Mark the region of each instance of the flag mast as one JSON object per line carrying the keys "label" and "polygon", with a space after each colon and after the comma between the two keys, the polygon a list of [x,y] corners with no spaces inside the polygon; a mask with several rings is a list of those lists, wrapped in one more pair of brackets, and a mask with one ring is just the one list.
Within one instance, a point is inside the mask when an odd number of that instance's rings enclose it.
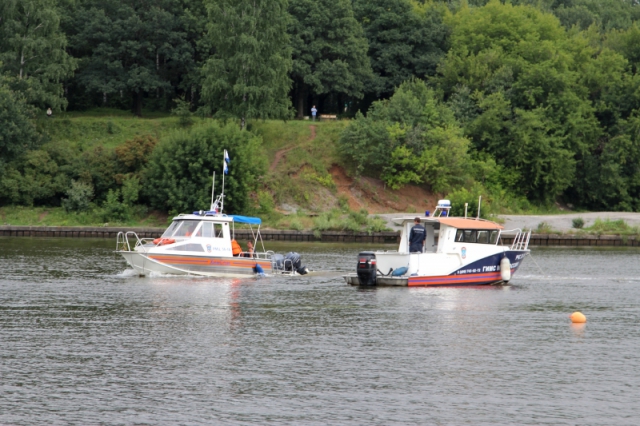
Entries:
{"label": "flag mast", "polygon": [[215,169],[213,172],[213,176],[212,191],[211,202],[210,211],[214,211],[215,210],[214,201],[215,182]]}

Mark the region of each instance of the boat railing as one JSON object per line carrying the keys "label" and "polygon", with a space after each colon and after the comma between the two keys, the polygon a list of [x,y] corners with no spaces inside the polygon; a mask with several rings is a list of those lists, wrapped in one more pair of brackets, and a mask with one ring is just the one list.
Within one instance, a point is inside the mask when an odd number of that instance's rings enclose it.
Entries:
{"label": "boat railing", "polygon": [[[116,251],[133,251],[136,247],[153,242],[153,238],[140,238],[135,231],[125,231],[127,232],[120,231],[117,235],[117,240]],[[130,237],[135,240],[134,249],[131,248],[131,244],[129,240]]]}
{"label": "boat railing", "polygon": [[502,232],[514,233],[513,240],[511,246],[511,250],[527,250],[531,235],[531,230],[525,231],[520,230],[522,229],[513,229],[515,230],[504,231]]}

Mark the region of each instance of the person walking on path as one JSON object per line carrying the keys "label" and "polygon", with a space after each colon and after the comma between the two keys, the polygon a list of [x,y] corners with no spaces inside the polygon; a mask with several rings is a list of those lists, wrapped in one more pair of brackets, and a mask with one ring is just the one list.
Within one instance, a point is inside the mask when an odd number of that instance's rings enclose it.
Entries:
{"label": "person walking on path", "polygon": [[419,252],[423,252],[423,248],[426,237],[426,231],[423,225],[420,224],[421,220],[417,216],[414,220],[415,225],[411,229],[409,238],[410,248],[411,253]]}
{"label": "person walking on path", "polygon": [[312,117],[312,121],[315,121],[316,119],[317,110],[314,104],[311,109]]}

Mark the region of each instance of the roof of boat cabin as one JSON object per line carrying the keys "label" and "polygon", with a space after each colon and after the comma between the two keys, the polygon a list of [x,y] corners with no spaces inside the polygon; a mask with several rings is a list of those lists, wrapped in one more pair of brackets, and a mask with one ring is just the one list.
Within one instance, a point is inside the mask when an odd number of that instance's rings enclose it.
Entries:
{"label": "roof of boat cabin", "polygon": [[173,218],[173,220],[204,220],[208,221],[231,222],[242,223],[256,225],[261,225],[261,218],[236,215],[216,214],[192,214],[181,214]]}
{"label": "roof of boat cabin", "polygon": [[[494,222],[486,220],[454,217],[422,217],[420,218],[423,223],[434,222],[460,229],[465,229],[498,230],[504,229],[504,227]],[[404,217],[402,218],[396,218],[392,220],[398,224],[402,224],[413,221],[416,217]]]}

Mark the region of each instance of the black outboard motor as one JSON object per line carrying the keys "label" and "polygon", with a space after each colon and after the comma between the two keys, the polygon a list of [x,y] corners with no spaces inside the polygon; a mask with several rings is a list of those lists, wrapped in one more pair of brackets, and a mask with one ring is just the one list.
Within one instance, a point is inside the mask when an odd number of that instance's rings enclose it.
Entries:
{"label": "black outboard motor", "polygon": [[301,257],[298,253],[294,252],[288,252],[284,257],[284,269],[289,272],[294,271],[301,275],[304,275],[308,273],[308,269],[303,265],[301,263]]}
{"label": "black outboard motor", "polygon": [[358,278],[361,286],[376,286],[377,264],[375,254],[374,252],[360,252],[358,256],[357,273]]}

